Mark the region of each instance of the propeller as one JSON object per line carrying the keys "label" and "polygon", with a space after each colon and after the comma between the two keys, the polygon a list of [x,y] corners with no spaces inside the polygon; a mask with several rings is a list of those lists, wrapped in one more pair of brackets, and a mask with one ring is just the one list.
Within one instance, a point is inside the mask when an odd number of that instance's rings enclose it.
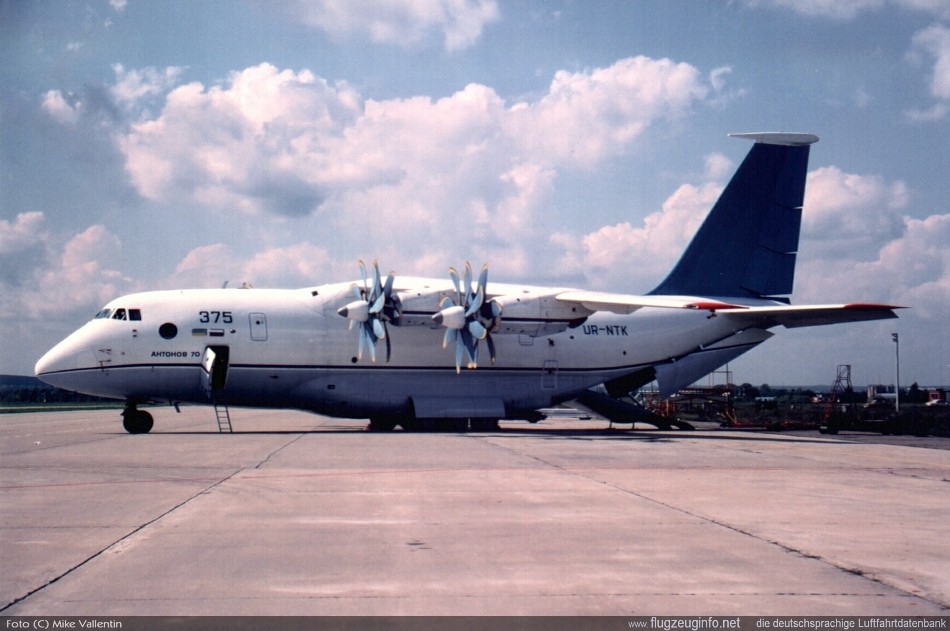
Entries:
{"label": "propeller", "polygon": [[439,305],[440,311],[432,316],[432,320],[446,328],[443,344],[443,349],[454,342],[456,372],[460,373],[463,358],[467,358],[467,367],[473,369],[477,367],[478,351],[478,342],[485,339],[492,363],[496,360],[495,347],[490,335],[491,331],[496,330],[501,322],[501,305],[493,300],[485,301],[488,271],[487,264],[483,266],[474,289],[472,283],[473,275],[470,263],[466,262],[462,279],[455,268],[449,268],[449,273],[456,291],[456,300],[449,296],[444,296]]}
{"label": "propeller", "polygon": [[358,359],[362,359],[364,349],[368,351],[372,361],[376,362],[376,342],[381,339],[386,340],[386,362],[390,361],[391,347],[386,323],[390,322],[397,326],[400,315],[400,308],[398,297],[393,297],[392,290],[395,276],[391,271],[383,285],[381,278],[377,261],[373,261],[374,272],[371,287],[369,284],[365,262],[359,261],[363,287],[354,283],[351,288],[354,300],[338,310],[338,314],[350,320],[350,329],[357,325],[359,329]]}

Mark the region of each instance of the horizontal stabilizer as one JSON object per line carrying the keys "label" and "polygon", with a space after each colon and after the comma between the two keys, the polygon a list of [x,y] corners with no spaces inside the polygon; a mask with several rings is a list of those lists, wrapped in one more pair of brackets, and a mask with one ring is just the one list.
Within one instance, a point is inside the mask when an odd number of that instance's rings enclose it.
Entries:
{"label": "horizontal stabilizer", "polygon": [[772,333],[757,327],[750,327],[714,344],[701,349],[677,360],[655,366],[657,380],[660,398],[667,398],[706,375],[747,352],[771,337]]}
{"label": "horizontal stabilizer", "polygon": [[729,134],[730,137],[752,140],[759,143],[786,146],[805,146],[813,144],[820,139],[815,135],[804,133],[774,132],[755,132],[753,133],[739,133]]}
{"label": "horizontal stabilizer", "polygon": [[739,309],[744,308],[739,305],[706,298],[674,296],[662,296],[658,295],[641,296],[579,290],[561,292],[555,296],[557,301],[576,303],[591,311],[607,311],[619,314],[629,314],[643,307],[670,308],[701,310]]}
{"label": "horizontal stabilizer", "polygon": [[588,389],[584,392],[572,403],[578,407],[584,408],[613,422],[622,423],[632,423],[641,422],[655,425],[669,430],[669,420],[658,416],[641,406],[628,401],[612,397],[607,394]]}
{"label": "horizontal stabilizer", "polygon": [[867,321],[898,318],[894,310],[904,308],[890,305],[859,303],[828,305],[780,306],[753,307],[736,310],[720,311],[729,317],[760,328],[767,328],[780,325],[789,328],[793,328],[826,325],[841,323]]}

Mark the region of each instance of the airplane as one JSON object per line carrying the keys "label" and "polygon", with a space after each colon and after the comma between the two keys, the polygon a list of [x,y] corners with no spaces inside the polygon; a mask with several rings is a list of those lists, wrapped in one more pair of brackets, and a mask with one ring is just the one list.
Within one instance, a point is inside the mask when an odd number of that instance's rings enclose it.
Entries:
{"label": "airplane", "polygon": [[370,270],[361,260],[359,280],[295,289],[230,288],[151,291],[123,296],[105,305],[94,318],[48,351],[35,365],[36,377],[59,388],[126,401],[122,424],[129,433],[148,433],[154,418],[137,406],[158,402],[214,405],[221,428],[220,407],[235,406],[301,409],[332,417],[370,420],[370,429],[416,431],[446,419],[480,428],[497,428],[499,419],[541,420],[545,409],[595,391],[618,398],[654,381],[665,398],[769,339],[777,326],[792,328],[895,318],[897,306],[866,303],[791,305],[809,150],[819,137],[806,133],[765,132],[730,135],[753,141],[753,145],[672,271],[650,293],[639,295],[489,282],[487,265],[476,275],[469,264],[441,279],[381,275],[375,262]]}

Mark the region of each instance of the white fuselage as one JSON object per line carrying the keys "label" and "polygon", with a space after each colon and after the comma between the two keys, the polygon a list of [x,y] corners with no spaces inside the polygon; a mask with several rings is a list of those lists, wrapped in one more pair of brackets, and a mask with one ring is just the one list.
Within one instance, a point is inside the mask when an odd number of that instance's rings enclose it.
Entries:
{"label": "white fuselage", "polygon": [[[483,349],[478,369],[455,371],[453,350],[442,348],[443,328],[431,320],[441,296],[453,293],[450,284],[436,279],[407,279],[397,288],[407,314],[401,326],[388,326],[392,358],[357,359],[357,337],[337,310],[351,299],[352,282],[295,290],[238,289],[157,291],[124,296],[109,303],[103,312],[48,352],[37,364],[36,373],[49,383],[75,391],[136,402],[154,401],[187,402],[307,409],[334,416],[366,418],[373,415],[411,412],[412,404],[431,406],[433,400],[458,409],[472,403],[473,415],[496,414],[501,417],[541,408],[574,397],[584,389],[656,364],[666,364],[728,338],[747,326],[701,311],[644,308],[625,316],[608,312],[579,313],[576,307],[544,299],[564,290],[494,285],[499,295],[525,297],[505,307],[503,327],[493,336],[498,358],[493,365]],[[212,393],[209,382],[209,347],[226,360]],[[764,339],[746,337],[738,354]]]}

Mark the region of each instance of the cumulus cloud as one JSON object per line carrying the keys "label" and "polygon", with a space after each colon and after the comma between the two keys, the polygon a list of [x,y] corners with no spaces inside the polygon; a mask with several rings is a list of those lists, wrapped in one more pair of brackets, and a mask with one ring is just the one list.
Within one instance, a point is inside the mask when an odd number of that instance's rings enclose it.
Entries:
{"label": "cumulus cloud", "polygon": [[887,182],[881,176],[846,173],[837,167],[829,166],[810,172],[807,179],[802,226],[802,233],[810,252],[824,259],[846,259],[862,260],[874,254],[882,244],[901,235],[904,229],[904,220],[901,212],[909,203],[910,193],[904,181]]}
{"label": "cumulus cloud", "polygon": [[524,258],[521,244],[544,228],[543,207],[561,170],[589,169],[628,150],[649,127],[683,118],[709,92],[698,70],[687,64],[634,56],[607,67],[556,74],[546,94],[536,100],[509,105],[492,88],[474,83],[447,97],[366,100],[348,83],[332,84],[306,70],[295,72],[264,64],[233,73],[225,83],[209,87],[194,82],[170,89],[159,112],[131,124],[118,140],[131,181],[143,198],[167,202],[196,202],[220,213],[237,212],[297,217],[319,214],[327,225],[342,228],[364,225],[366,237],[375,241],[399,241],[405,258],[421,262],[423,256],[433,256],[431,243],[440,242],[474,256],[502,256],[516,269]]}
{"label": "cumulus cloud", "polygon": [[[912,247],[895,244],[916,243],[926,226],[904,215],[912,194],[902,180],[887,182],[882,176],[849,173],[830,165],[808,172],[794,301],[841,301],[843,287],[857,284],[836,277],[833,282],[826,282],[838,269],[851,274],[870,275],[869,284],[875,284],[881,277],[877,270],[899,264],[900,258],[884,256],[887,251]],[[701,184],[683,183],[666,199],[661,209],[650,214],[638,225],[627,222],[602,227],[581,237],[561,232],[554,234],[549,242],[556,252],[554,265],[565,276],[572,270],[582,270],[585,285],[615,291],[644,292],[655,286],[672,268],[716,201],[735,168],[725,156],[712,154],[705,158],[705,172]],[[922,261],[911,265],[920,269],[920,282],[950,282],[946,272],[923,264],[932,248],[922,248],[911,258]],[[928,219],[929,237],[937,244],[944,224]],[[874,300],[880,292],[869,293]]]}
{"label": "cumulus cloud", "polygon": [[639,227],[627,222],[601,228],[582,237],[579,241],[568,235],[556,234],[552,240],[553,245],[563,248],[566,253],[559,258],[567,267],[563,270],[582,269],[588,286],[616,291],[645,292],[658,284],[675,263],[695,233],[723,189],[723,183],[712,181],[699,185],[683,184],[664,202],[662,209],[648,215]]}
{"label": "cumulus cloud", "polygon": [[325,249],[303,241],[292,246],[268,248],[247,259],[237,255],[226,245],[219,243],[195,248],[186,255],[176,267],[174,274],[159,284],[169,288],[205,288],[220,287],[225,281],[231,286],[248,285],[261,288],[272,287],[302,287],[335,280],[327,277],[327,271],[332,268],[333,261]]}
{"label": "cumulus cloud", "polygon": [[[49,235],[47,231],[45,217],[42,212],[19,213],[13,221],[0,219],[0,281],[8,285],[19,285],[30,278],[35,271],[45,260],[48,247]],[[8,297],[10,293],[3,291],[4,295]]]}
{"label": "cumulus cloud", "polygon": [[308,72],[279,71],[268,63],[232,74],[227,87],[216,86],[207,89],[195,82],[171,90],[159,116],[134,124],[118,142],[126,158],[126,169],[139,192],[148,199],[169,199],[184,196],[221,209],[235,209],[246,212],[267,211],[288,215],[307,215],[323,203],[322,181],[336,173],[337,180],[358,179],[359,174],[334,152],[333,144],[339,142],[343,126],[352,119],[360,102],[346,85],[333,87]]}
{"label": "cumulus cloud", "polygon": [[479,39],[485,26],[500,19],[500,11],[495,0],[323,0],[312,1],[297,0],[286,7],[297,19],[310,26],[321,30],[338,39],[365,37],[378,44],[390,44],[405,47],[416,47],[427,44],[432,38],[441,35],[445,50],[454,51],[469,47]]}
{"label": "cumulus cloud", "polygon": [[732,66],[723,66],[713,69],[709,74],[709,82],[713,90],[713,94],[709,100],[710,106],[717,109],[723,109],[731,102],[747,95],[748,91],[744,88],[734,89],[727,88],[727,83],[726,79],[733,70]]}
{"label": "cumulus cloud", "polygon": [[931,94],[937,101],[931,108],[922,110],[911,110],[906,113],[911,120],[922,121],[929,121],[942,119],[950,109],[950,28],[937,23],[917,32],[914,36],[912,42],[912,56],[921,55],[934,58],[934,68],[929,84]]}
{"label": "cumulus cloud", "polygon": [[899,237],[885,240],[874,250],[871,256],[859,261],[848,259],[830,261],[820,258],[802,261],[797,301],[834,302],[859,296],[863,300],[871,300],[912,307],[913,311],[906,313],[903,317],[942,322],[946,328],[947,306],[950,302],[950,250],[946,247],[950,234],[950,214],[935,214],[923,219],[901,217],[902,229]]}
{"label": "cumulus cloud", "polygon": [[4,297],[1,308],[3,316],[29,319],[72,314],[78,311],[90,312],[133,286],[132,280],[113,268],[115,262],[121,260],[121,241],[101,225],[94,225],[77,234],[64,236],[51,234],[47,226],[44,213],[40,212],[20,213],[13,222],[0,220],[0,292]]}
{"label": "cumulus cloud", "polygon": [[621,60],[608,67],[574,73],[563,71],[557,72],[547,94],[533,104],[516,104],[510,111],[510,134],[522,144],[521,151],[536,160],[550,159],[585,167],[592,166],[602,159],[620,153],[651,124],[660,120],[670,120],[685,116],[693,103],[706,97],[708,90],[697,69],[689,64],[638,56]]}
{"label": "cumulus cloud", "polygon": [[143,98],[157,96],[162,94],[176,84],[182,71],[180,67],[169,66],[162,70],[150,67],[139,70],[132,69],[128,70],[121,64],[114,64],[112,68],[116,76],[116,81],[109,92],[119,104],[139,104]]}
{"label": "cumulus cloud", "polygon": [[50,116],[57,121],[64,124],[73,125],[79,120],[81,108],[81,103],[75,99],[68,101],[61,91],[57,90],[50,90],[43,95],[41,103],[42,109]]}

